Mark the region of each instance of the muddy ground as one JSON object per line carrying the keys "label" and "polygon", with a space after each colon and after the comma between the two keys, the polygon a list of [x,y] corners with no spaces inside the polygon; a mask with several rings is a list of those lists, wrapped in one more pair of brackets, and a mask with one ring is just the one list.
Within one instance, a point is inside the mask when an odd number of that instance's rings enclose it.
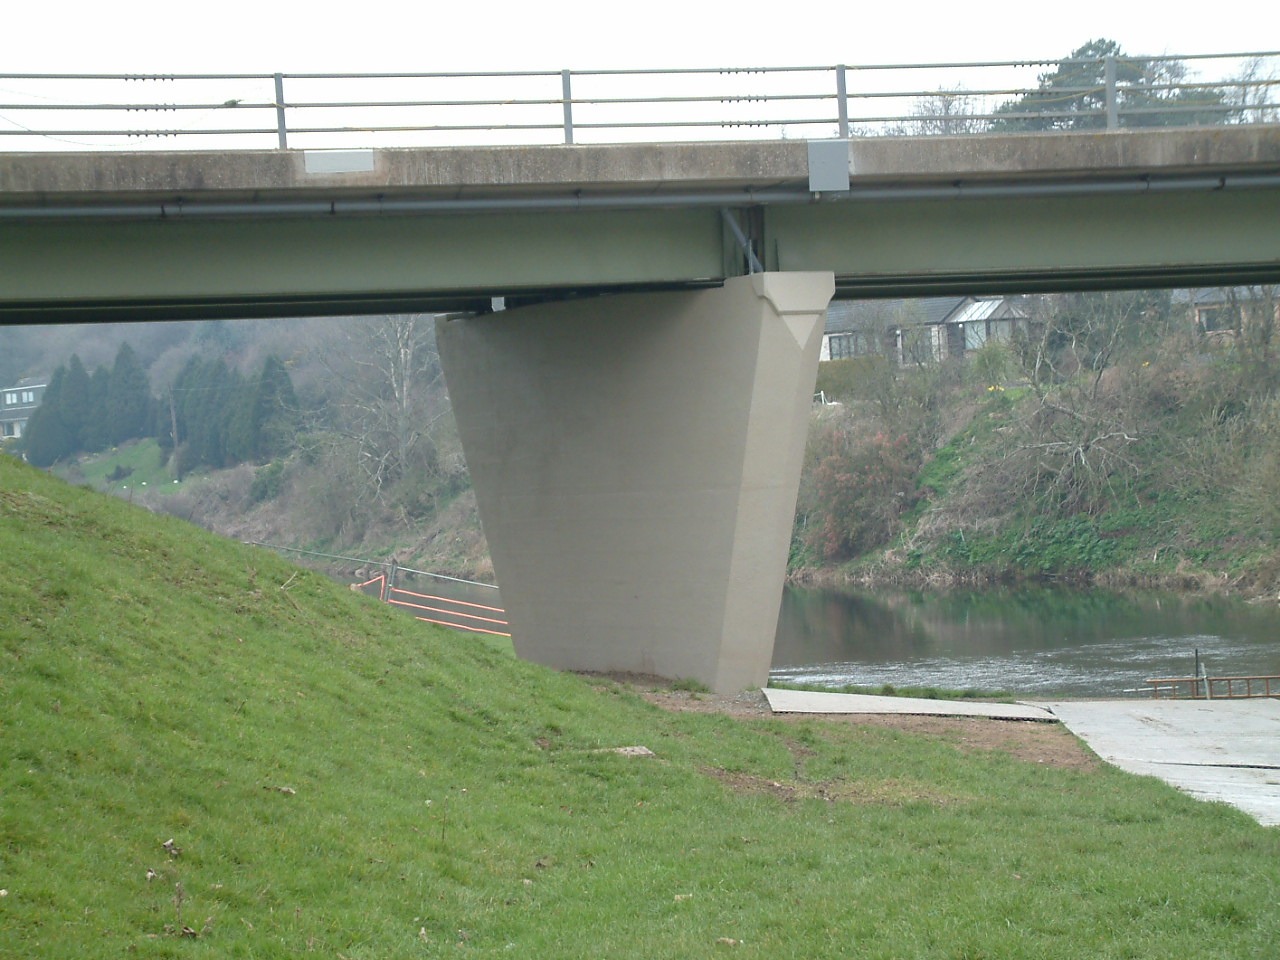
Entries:
{"label": "muddy ground", "polygon": [[965,751],[999,751],[1026,761],[1067,768],[1089,768],[1101,763],[1096,755],[1059,722],[1002,720],[985,718],[889,715],[839,715],[773,714],[761,689],[734,694],[719,694],[673,689],[669,683],[659,678],[630,675],[612,675],[607,679],[627,686],[648,701],[666,710],[724,714],[746,720],[773,717],[788,723],[804,719],[833,724],[856,724],[885,727],[942,739]]}

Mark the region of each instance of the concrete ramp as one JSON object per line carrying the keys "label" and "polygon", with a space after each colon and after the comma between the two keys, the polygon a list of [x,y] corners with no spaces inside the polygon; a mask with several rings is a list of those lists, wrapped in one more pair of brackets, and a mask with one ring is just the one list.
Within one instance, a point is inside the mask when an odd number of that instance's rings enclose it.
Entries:
{"label": "concrete ramp", "polygon": [[1011,720],[1060,721],[1105,761],[1130,773],[1157,777],[1199,799],[1229,803],[1266,825],[1280,825],[1280,699],[1223,700],[1065,701],[1008,704],[802,691],[764,688],[766,697],[774,713],[841,714],[888,714],[983,717]]}
{"label": "concrete ramp", "polygon": [[1011,720],[1029,720],[1053,722],[1058,719],[1049,711],[1039,706],[1024,704],[994,703],[965,700],[947,700],[804,691],[765,688],[764,692],[774,713],[849,714],[889,714],[981,717]]}
{"label": "concrete ramp", "polygon": [[1128,772],[1158,777],[1197,798],[1229,803],[1267,825],[1280,825],[1280,701],[1273,699],[1238,700],[1066,701],[1043,704],[1075,734],[1084,740],[1102,759]]}

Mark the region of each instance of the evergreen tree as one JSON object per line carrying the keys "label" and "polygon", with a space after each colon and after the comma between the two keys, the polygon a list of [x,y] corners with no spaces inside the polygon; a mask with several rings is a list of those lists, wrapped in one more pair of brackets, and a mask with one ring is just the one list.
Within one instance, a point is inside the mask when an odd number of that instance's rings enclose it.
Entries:
{"label": "evergreen tree", "polygon": [[111,444],[107,406],[111,375],[106,367],[98,366],[89,378],[89,399],[84,422],[81,429],[81,450],[88,452],[99,452]]}
{"label": "evergreen tree", "polygon": [[261,412],[258,456],[262,459],[269,459],[287,452],[293,445],[296,438],[298,415],[298,404],[291,379],[286,368],[280,359],[273,355],[267,358],[259,382],[257,404]]}
{"label": "evergreen tree", "polygon": [[23,448],[29,462],[39,467],[46,468],[72,453],[75,448],[74,439],[68,431],[61,411],[62,399],[67,372],[66,366],[59,366],[51,378],[42,398],[42,402],[33,412],[27,423],[22,442]]}
{"label": "evergreen tree", "polygon": [[125,342],[120,347],[111,370],[110,385],[105,405],[108,428],[108,441],[113,444],[148,435],[151,431],[151,396],[147,376],[129,343]]}
{"label": "evergreen tree", "polygon": [[73,353],[67,366],[58,407],[65,428],[70,438],[72,451],[83,450],[92,410],[92,400],[90,378],[78,356]]}
{"label": "evergreen tree", "polygon": [[1116,97],[1123,127],[1176,126],[1224,122],[1226,114],[1216,109],[1227,103],[1223,88],[1170,89],[1186,79],[1187,69],[1181,61],[1129,58],[1115,41],[1099,38],[1077,48],[1050,71],[1038,75],[1039,88],[999,108],[1000,118],[992,122],[993,131],[1027,131],[1104,129],[1107,125],[1107,60],[1114,61]]}
{"label": "evergreen tree", "polygon": [[182,471],[201,465],[218,468],[228,465],[227,442],[230,419],[236,397],[243,389],[239,376],[229,370],[222,358],[210,361],[194,356],[178,376],[173,388],[178,417],[179,443],[185,445],[182,460]]}
{"label": "evergreen tree", "polygon": [[272,354],[265,361],[261,374],[246,387],[235,402],[228,430],[228,452],[230,459],[236,462],[254,461],[263,462],[288,450],[294,440],[297,403],[291,380],[283,363]]}

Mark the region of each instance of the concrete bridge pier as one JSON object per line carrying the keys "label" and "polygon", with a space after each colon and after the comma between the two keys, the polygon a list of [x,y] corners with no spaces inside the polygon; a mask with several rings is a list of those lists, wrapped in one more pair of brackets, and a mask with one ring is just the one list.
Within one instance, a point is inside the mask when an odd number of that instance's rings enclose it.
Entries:
{"label": "concrete bridge pier", "polygon": [[722,693],[765,684],[768,677],[826,307],[834,291],[833,274],[796,272],[744,275],[713,290],[632,294],[566,301],[437,323],[438,345],[492,557],[520,657],[563,669],[640,672],[700,681]]}

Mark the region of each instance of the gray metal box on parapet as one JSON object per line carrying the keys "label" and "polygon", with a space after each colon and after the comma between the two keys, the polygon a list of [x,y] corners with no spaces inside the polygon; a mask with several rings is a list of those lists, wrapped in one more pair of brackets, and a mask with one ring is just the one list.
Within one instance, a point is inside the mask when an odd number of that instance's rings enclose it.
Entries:
{"label": "gray metal box on parapet", "polygon": [[808,141],[809,189],[814,192],[845,192],[849,191],[850,171],[850,159],[849,144],[847,140]]}

